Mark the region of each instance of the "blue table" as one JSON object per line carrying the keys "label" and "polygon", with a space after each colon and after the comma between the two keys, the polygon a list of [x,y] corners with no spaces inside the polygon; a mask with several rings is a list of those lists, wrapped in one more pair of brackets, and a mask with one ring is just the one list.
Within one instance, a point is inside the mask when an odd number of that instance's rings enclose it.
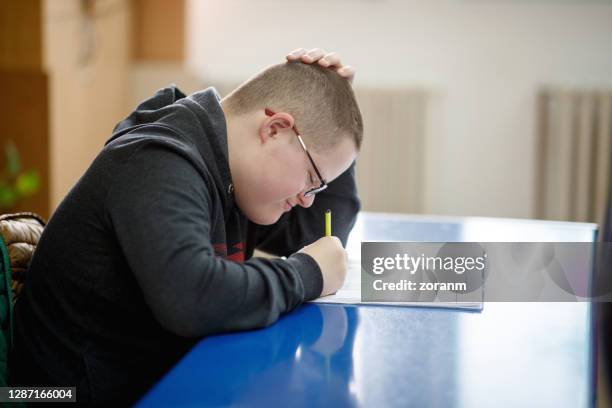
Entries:
{"label": "blue table", "polygon": [[[198,343],[139,403],[139,407],[196,406],[373,406],[495,407],[504,406],[573,407],[592,406],[594,398],[594,353],[591,318],[592,308],[590,303],[487,303],[482,312],[420,308],[307,304],[265,329],[255,331],[207,337]],[[349,254],[357,254],[360,240],[487,241],[593,241],[597,229],[591,224],[473,218],[427,217],[371,214],[361,214],[348,246]]]}

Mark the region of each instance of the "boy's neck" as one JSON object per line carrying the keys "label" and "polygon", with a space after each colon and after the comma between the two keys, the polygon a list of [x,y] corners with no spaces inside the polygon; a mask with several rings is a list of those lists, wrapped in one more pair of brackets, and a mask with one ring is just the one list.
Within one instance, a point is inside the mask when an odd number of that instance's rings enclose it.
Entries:
{"label": "boy's neck", "polygon": [[250,149],[253,142],[253,135],[256,130],[255,120],[256,112],[246,114],[236,115],[231,113],[224,104],[222,99],[221,106],[225,117],[227,133],[228,157],[230,172],[232,172],[239,160],[238,156],[245,156]]}

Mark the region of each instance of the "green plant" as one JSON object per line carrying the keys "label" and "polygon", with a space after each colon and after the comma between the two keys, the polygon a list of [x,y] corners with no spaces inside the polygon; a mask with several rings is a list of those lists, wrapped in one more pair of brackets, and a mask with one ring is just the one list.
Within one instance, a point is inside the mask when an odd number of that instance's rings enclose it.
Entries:
{"label": "green plant", "polygon": [[5,167],[0,174],[0,209],[4,210],[13,208],[21,199],[32,195],[38,191],[40,184],[40,180],[36,170],[21,171],[21,166],[19,154],[13,142],[8,142],[5,146]]}

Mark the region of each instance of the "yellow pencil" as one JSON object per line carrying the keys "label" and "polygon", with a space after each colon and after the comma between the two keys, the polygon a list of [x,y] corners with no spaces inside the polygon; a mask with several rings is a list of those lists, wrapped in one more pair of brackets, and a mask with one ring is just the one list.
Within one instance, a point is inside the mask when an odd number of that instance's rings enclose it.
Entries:
{"label": "yellow pencil", "polygon": [[331,228],[331,210],[329,209],[325,211],[325,236],[330,236],[332,235]]}

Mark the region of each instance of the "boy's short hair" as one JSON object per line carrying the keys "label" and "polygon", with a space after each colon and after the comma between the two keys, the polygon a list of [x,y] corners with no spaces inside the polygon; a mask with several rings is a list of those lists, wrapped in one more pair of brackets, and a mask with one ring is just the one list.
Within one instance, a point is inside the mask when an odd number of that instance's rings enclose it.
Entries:
{"label": "boy's short hair", "polygon": [[276,112],[287,112],[294,117],[296,127],[305,139],[308,147],[316,151],[322,151],[334,146],[343,137],[351,137],[357,149],[361,146],[363,134],[363,124],[361,114],[350,83],[331,69],[322,67],[317,64],[305,64],[298,62],[289,62],[269,67],[245,82],[233,91],[222,101],[231,114],[243,114],[258,109],[268,108]]}

